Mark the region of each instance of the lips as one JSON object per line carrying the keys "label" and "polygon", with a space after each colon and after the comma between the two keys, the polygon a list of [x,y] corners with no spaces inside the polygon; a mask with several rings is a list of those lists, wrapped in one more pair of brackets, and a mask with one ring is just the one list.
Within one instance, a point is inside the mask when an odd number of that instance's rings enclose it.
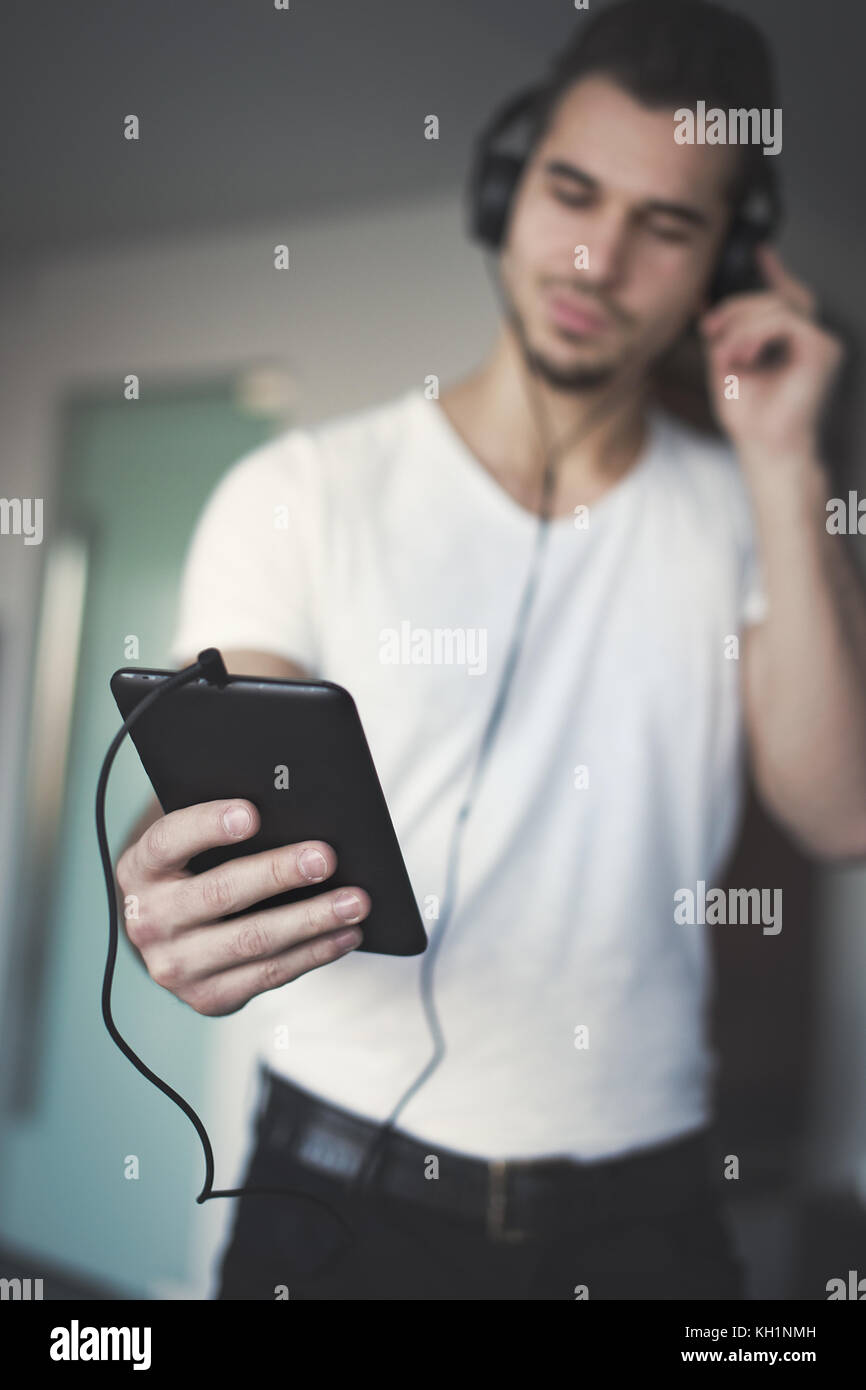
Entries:
{"label": "lips", "polygon": [[579,302],[559,294],[551,297],[549,301],[550,316],[555,323],[571,332],[583,334],[593,334],[603,331],[608,325],[608,320],[603,316],[583,306]]}

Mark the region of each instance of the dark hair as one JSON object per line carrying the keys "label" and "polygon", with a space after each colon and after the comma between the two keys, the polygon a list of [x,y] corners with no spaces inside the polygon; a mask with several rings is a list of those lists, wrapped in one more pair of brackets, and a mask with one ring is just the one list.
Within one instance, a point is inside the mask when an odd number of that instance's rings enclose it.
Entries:
{"label": "dark hair", "polygon": [[[623,0],[578,26],[575,36],[554,58],[530,130],[532,149],[545,134],[561,97],[579,79],[590,74],[606,74],[647,107],[694,107],[699,99],[710,107],[776,109],[776,86],[770,50],[764,36],[750,20],[708,0]],[[728,194],[738,204],[753,187],[761,185],[766,160],[758,146],[741,145],[737,179]]]}

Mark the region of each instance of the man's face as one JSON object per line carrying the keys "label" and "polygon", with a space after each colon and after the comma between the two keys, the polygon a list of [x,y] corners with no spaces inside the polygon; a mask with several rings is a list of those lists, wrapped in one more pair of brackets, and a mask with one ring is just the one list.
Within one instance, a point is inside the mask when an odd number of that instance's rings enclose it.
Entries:
{"label": "man's face", "polygon": [[[736,147],[676,144],[673,111],[644,108],[611,79],[596,74],[578,81],[561,98],[544,137],[533,152],[517,191],[501,257],[501,274],[536,365],[550,385],[565,391],[579,391],[610,379],[627,361],[647,366],[678,338],[701,305],[731,215],[726,190],[735,171]],[[586,268],[575,268],[575,247],[587,247]]]}

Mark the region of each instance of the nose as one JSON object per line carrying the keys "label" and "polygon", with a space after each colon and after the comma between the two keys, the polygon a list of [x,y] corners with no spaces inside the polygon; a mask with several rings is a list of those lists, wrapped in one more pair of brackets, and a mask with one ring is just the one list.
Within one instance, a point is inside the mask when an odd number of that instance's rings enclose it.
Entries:
{"label": "nose", "polygon": [[629,246],[629,227],[626,217],[613,212],[605,216],[593,219],[592,225],[587,228],[583,243],[587,248],[586,264],[581,271],[582,281],[600,289],[608,289],[620,284],[625,271]]}

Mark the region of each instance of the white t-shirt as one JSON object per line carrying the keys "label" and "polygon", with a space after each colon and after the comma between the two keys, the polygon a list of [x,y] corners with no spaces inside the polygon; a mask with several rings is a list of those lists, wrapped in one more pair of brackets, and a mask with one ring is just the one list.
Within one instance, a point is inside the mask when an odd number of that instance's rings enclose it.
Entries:
{"label": "white t-shirt", "polygon": [[[486,1157],[609,1156],[680,1135],[705,1123],[714,1062],[704,1034],[708,963],[703,925],[675,925],[675,892],[720,873],[737,829],[742,791],[741,667],[729,641],[766,609],[746,490],[733,452],[654,410],[646,447],[632,471],[590,507],[588,527],[569,515],[553,520],[534,607],[502,723],[463,836],[455,904],[436,961],[433,992],[448,1047],[444,1061],[403,1110],[398,1127],[435,1146]],[[428,933],[435,934],[452,829],[494,697],[536,538],[538,520],[509,496],[470,452],[437,403],[413,388],[396,399],[307,429],[291,429],[242,458],[223,476],[206,505],[189,547],[171,658],[179,665],[206,646],[274,652],[348,688],[356,701]],[[349,1110],[383,1121],[432,1053],[418,986],[422,959],[354,953],[251,1002],[265,1063],[297,1084]]]}

